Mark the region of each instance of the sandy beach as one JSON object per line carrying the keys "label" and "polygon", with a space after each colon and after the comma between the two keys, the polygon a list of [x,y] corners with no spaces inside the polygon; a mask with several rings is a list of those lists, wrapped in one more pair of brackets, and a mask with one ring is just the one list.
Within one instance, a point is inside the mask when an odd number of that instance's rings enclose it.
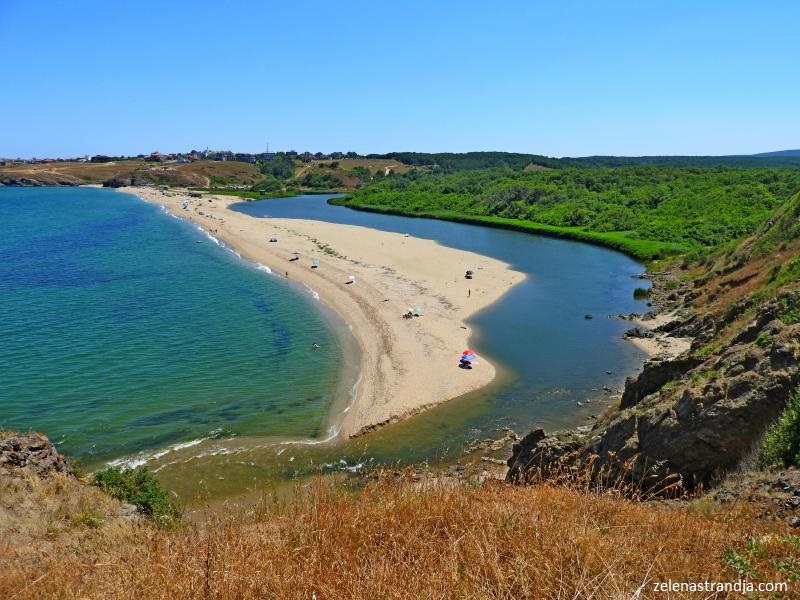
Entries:
{"label": "sandy beach", "polygon": [[[671,360],[688,350],[691,346],[691,338],[672,337],[665,333],[654,332],[654,337],[649,338],[631,337],[626,339],[648,354],[650,358],[655,358],[661,360]],[[676,313],[657,313],[653,318],[645,320],[641,318],[631,320],[635,325],[649,331],[671,322],[678,318]]]}
{"label": "sandy beach", "polygon": [[[122,189],[165,208],[178,217],[189,219],[240,253],[244,257],[269,267],[275,275],[300,282],[313,290],[320,300],[339,314],[350,325],[361,350],[361,375],[354,401],[342,420],[340,436],[356,436],[484,386],[495,378],[495,367],[479,354],[474,369],[459,369],[458,357],[468,346],[471,331],[465,320],[500,297],[525,277],[503,262],[468,252],[444,247],[432,241],[354,226],[295,219],[255,218],[228,209],[231,204],[242,201],[238,197],[205,195],[197,199],[183,193],[144,187]],[[423,316],[405,319],[401,316],[411,307],[423,307]],[[463,278],[467,268],[476,272],[473,280]],[[319,266],[312,269],[312,260],[319,260]]]}

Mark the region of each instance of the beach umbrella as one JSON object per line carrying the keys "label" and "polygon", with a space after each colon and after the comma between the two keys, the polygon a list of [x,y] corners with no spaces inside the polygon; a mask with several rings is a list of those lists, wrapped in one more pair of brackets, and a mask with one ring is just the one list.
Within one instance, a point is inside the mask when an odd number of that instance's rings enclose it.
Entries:
{"label": "beach umbrella", "polygon": [[461,353],[465,355],[468,354],[474,354],[474,351],[469,349],[466,349]]}
{"label": "beach umbrella", "polygon": [[311,262],[312,266],[319,266],[320,262],[318,259],[312,259]]}
{"label": "beach umbrella", "polygon": [[478,357],[474,354],[465,354],[461,356],[461,360],[468,361],[472,361],[476,359]]}
{"label": "beach umbrella", "polygon": [[421,315],[424,313],[424,307],[418,306],[414,306],[416,307],[413,307],[412,311],[414,314]]}

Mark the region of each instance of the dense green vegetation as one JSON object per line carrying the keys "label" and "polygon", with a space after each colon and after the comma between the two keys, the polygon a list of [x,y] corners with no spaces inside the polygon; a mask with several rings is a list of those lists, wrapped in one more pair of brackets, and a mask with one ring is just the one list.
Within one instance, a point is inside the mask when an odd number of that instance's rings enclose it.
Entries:
{"label": "dense green vegetation", "polygon": [[391,159],[408,165],[417,166],[434,167],[448,173],[462,171],[478,170],[490,168],[510,168],[514,170],[521,170],[531,164],[555,168],[560,165],[560,160],[540,155],[502,152],[435,153],[407,152],[393,152],[388,154],[378,155],[368,155],[367,158]]}
{"label": "dense green vegetation", "polygon": [[276,155],[273,160],[261,162],[259,165],[259,171],[266,176],[270,176],[278,180],[283,180],[290,179],[294,174],[295,168],[292,160],[282,155]]}
{"label": "dense green vegetation", "polygon": [[781,417],[767,432],[762,449],[759,456],[759,463],[763,468],[772,467],[783,468],[793,466],[800,466],[800,388],[790,398]]}
{"label": "dense green vegetation", "polygon": [[735,168],[773,168],[800,167],[800,157],[780,154],[769,155],[762,155],[698,156],[652,156],[630,157],[608,156],[593,156],[559,159],[561,166],[610,167],[643,166],[668,167],[695,167],[708,168],[720,166]]}
{"label": "dense green vegetation", "polygon": [[114,467],[110,467],[95,474],[93,484],[97,486],[116,499],[136,505],[141,513],[162,525],[170,525],[179,519],[180,513],[169,492],[163,489],[160,484],[150,472],[143,468],[134,469]]}
{"label": "dense green vegetation", "polygon": [[700,256],[727,245],[755,231],[769,215],[800,187],[800,169],[763,169],[647,167],[575,168],[529,172],[515,171],[509,168],[451,173],[425,173],[418,170],[376,181],[333,202],[357,208],[502,226],[597,242],[622,250],[640,258],[649,259],[676,253],[693,253]]}
{"label": "dense green vegetation", "polygon": [[791,151],[760,155],[706,156],[653,156],[633,157],[599,156],[554,158],[541,155],[503,152],[433,153],[409,152],[394,152],[386,154],[370,154],[367,158],[393,159],[408,165],[428,167],[448,173],[493,168],[510,168],[514,170],[522,170],[530,165],[535,165],[550,168],[571,168],[646,166],[671,167],[707,167],[724,166],[742,168],[754,168],[800,167],[800,156]]}
{"label": "dense green vegetation", "polygon": [[311,171],[302,178],[301,183],[305,187],[317,189],[336,189],[342,185],[342,180],[336,175],[329,173],[323,173],[316,171]]}

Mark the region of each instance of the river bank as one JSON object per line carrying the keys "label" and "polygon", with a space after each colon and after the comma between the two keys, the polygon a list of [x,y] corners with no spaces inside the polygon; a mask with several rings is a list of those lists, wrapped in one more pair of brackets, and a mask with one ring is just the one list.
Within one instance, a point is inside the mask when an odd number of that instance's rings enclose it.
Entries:
{"label": "river bank", "polygon": [[[238,199],[220,196],[193,197],[183,193],[139,187],[125,189],[146,201],[161,205],[177,217],[189,219],[248,259],[264,265],[275,274],[306,285],[313,295],[339,314],[349,323],[362,351],[360,376],[353,404],[346,410],[339,434],[351,438],[489,384],[495,377],[495,367],[481,355],[472,370],[458,368],[458,357],[469,344],[471,329],[464,321],[498,299],[525,277],[501,261],[443,246],[431,241],[354,226],[290,219],[256,219],[228,209]],[[401,316],[415,306],[421,316],[405,319]],[[473,281],[464,279],[466,269],[476,272]]]}

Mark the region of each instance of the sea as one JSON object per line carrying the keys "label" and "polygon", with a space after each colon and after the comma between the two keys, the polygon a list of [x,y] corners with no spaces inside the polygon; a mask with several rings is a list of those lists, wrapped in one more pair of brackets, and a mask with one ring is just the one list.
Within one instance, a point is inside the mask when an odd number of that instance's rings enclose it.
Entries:
{"label": "sea", "polygon": [[148,458],[215,438],[248,435],[285,439],[324,439],[334,433],[336,418],[331,412],[337,401],[345,403],[358,373],[343,367],[357,363],[357,349],[345,322],[319,303],[313,290],[272,275],[267,267],[249,262],[191,223],[174,217],[130,194],[94,188],[0,188],[0,429],[43,431],[65,452],[92,468],[132,457]]}

